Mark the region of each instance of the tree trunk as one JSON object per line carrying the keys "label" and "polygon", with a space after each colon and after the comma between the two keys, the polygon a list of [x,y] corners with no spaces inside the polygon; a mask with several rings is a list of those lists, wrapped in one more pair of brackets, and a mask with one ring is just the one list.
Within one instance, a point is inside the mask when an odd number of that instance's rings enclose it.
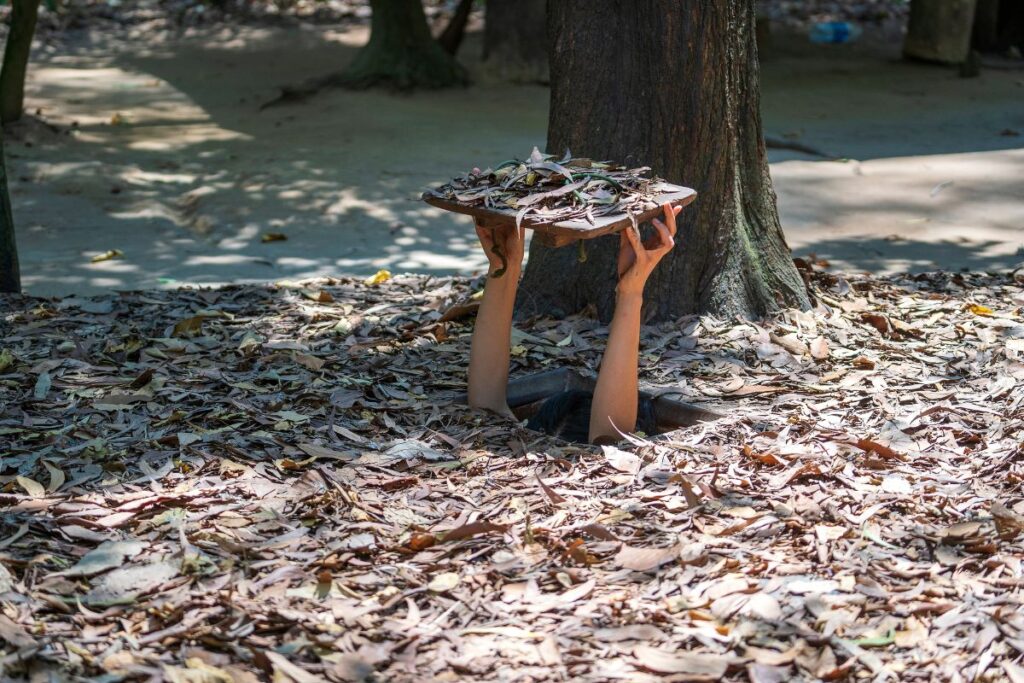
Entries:
{"label": "tree trunk", "polygon": [[546,0],[487,0],[485,8],[484,52],[483,57],[486,67],[501,79],[516,82],[538,82],[547,83],[549,79]]}
{"label": "tree trunk", "polygon": [[1003,0],[1000,4],[998,22],[999,20],[999,50],[1006,51],[1015,46],[1018,50],[1024,51],[1024,2],[1007,0]]}
{"label": "tree trunk", "polygon": [[341,85],[353,88],[364,88],[376,85],[390,85],[399,89],[426,88],[438,88],[466,84],[468,79],[465,71],[432,37],[420,0],[371,0],[372,14],[370,41],[360,51],[338,80]]}
{"label": "tree trunk", "polygon": [[999,45],[999,18],[1000,4],[999,0],[978,0],[975,11],[972,36],[972,48],[985,52],[997,50]]}
{"label": "tree trunk", "polygon": [[949,64],[958,64],[964,62],[969,52],[976,4],[976,0],[912,0],[903,50],[904,57]]}
{"label": "tree trunk", "polygon": [[38,16],[39,0],[12,0],[12,12],[10,26],[0,72],[0,121],[5,124],[19,120],[23,114],[24,88],[31,47]]}
{"label": "tree trunk", "polygon": [[3,147],[3,140],[2,129],[0,129],[0,292],[9,293],[20,293],[20,275],[14,228]]}
{"label": "tree trunk", "polygon": [[464,38],[465,30],[473,5],[473,0],[460,0],[453,15],[442,33],[438,36],[437,41],[448,54],[454,56],[457,52]]}
{"label": "tree trunk", "polygon": [[[569,148],[574,155],[651,166],[654,172],[670,181],[695,187],[698,200],[680,214],[676,249],[657,267],[646,288],[647,320],[665,320],[686,314],[708,312],[722,316],[756,318],[782,306],[808,307],[809,297],[782,233],[768,170],[759,110],[759,76],[754,34],[754,1],[626,3],[621,0],[566,0],[549,5],[552,88],[547,150],[560,155]],[[575,248],[551,249],[533,241],[519,300],[524,313],[570,314],[594,303],[600,318],[607,320],[613,311],[618,237],[605,237],[583,243],[588,257],[580,264]]]}

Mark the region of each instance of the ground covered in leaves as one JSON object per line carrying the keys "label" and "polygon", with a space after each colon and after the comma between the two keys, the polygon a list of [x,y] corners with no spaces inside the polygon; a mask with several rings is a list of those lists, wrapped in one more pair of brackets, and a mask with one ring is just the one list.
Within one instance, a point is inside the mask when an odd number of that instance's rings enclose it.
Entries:
{"label": "ground covered in leaves", "polygon": [[[605,449],[570,446],[461,406],[474,281],[407,276],[376,284],[345,280],[50,300],[0,298],[0,676],[3,680],[334,681],[882,680],[1024,680],[1024,448],[1024,283],[1005,276],[935,274],[885,280],[815,275],[818,308],[761,322],[689,318],[644,330],[642,379],[723,414],[722,419]],[[513,377],[552,367],[596,368],[606,331],[598,322],[581,318],[521,321],[514,336]]]}

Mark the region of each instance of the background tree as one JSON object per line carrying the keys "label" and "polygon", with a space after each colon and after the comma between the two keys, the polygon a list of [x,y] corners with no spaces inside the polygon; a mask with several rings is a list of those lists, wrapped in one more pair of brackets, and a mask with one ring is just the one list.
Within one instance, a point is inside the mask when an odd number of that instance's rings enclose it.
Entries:
{"label": "background tree", "polygon": [[0,75],[0,119],[4,124],[16,121],[22,117],[24,98],[24,88],[31,47],[38,16],[39,0],[12,0],[12,9],[9,32],[6,43]]}
{"label": "background tree", "polygon": [[13,293],[20,293],[20,275],[14,228],[3,147],[3,134],[0,128],[0,292]]}
{"label": "background tree", "polygon": [[[759,109],[759,74],[756,51],[754,1],[625,3],[620,0],[567,0],[549,4],[548,32],[551,58],[551,103],[547,149],[561,155],[568,147],[574,155],[651,165],[656,175],[697,188],[698,200],[679,215],[679,246],[658,266],[646,289],[649,318],[662,320],[689,313],[708,312],[729,316],[759,317],[781,306],[808,306],[808,295],[782,233],[768,170]],[[599,316],[607,320],[613,308],[618,238],[610,237],[587,242],[588,260],[579,264],[576,248],[549,249],[534,240],[521,289],[520,304],[526,313],[568,314],[595,303]]]}
{"label": "background tree", "polygon": [[349,66],[337,77],[337,82],[348,87],[361,88],[382,84],[404,89],[419,87],[436,88],[465,84],[468,79],[466,72],[441,46],[432,36],[426,19],[421,0],[371,0],[372,13],[370,41],[360,51]]}
{"label": "background tree", "polygon": [[485,4],[484,50],[483,59],[489,69],[503,79],[520,82],[547,82],[549,78],[546,10],[547,0],[487,0]]}
{"label": "background tree", "polygon": [[455,55],[463,40],[468,21],[475,0],[460,0],[450,20],[436,40],[448,54]]}
{"label": "background tree", "polygon": [[984,52],[1007,52],[1011,47],[1024,48],[1024,3],[1019,0],[978,0],[974,21],[973,38],[973,47]]}

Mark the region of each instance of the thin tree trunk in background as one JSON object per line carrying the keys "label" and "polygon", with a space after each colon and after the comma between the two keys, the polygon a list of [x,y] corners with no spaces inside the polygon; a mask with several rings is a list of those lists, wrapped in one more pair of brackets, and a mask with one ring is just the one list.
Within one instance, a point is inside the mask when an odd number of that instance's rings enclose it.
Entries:
{"label": "thin tree trunk in background", "polygon": [[370,39],[340,76],[329,80],[348,87],[363,88],[378,85],[388,85],[401,89],[446,87],[466,84],[468,78],[464,69],[433,38],[420,0],[371,0],[372,14]]}
{"label": "thin tree trunk in background", "polygon": [[[699,312],[756,318],[782,306],[809,306],[807,290],[794,265],[781,228],[768,170],[759,109],[759,73],[754,36],[754,0],[634,3],[617,0],[563,0],[549,5],[549,38],[551,49],[551,104],[547,149],[559,155],[569,148],[574,155],[654,167],[652,171],[670,181],[695,187],[700,195],[679,217],[678,247],[658,266],[647,286],[648,319],[664,320]],[[571,314],[594,303],[601,318],[607,320],[613,311],[618,237],[586,241],[587,262],[579,262],[576,248],[551,249],[533,241],[519,300],[523,313]]]}
{"label": "thin tree trunk in background", "polygon": [[1019,51],[1024,51],[1024,3],[1020,0],[1003,0],[1000,4],[999,19],[999,30],[998,34],[999,46],[1002,50],[1007,50],[1012,47],[1016,47]]}
{"label": "thin tree trunk in background", "polygon": [[483,59],[488,70],[504,80],[516,82],[549,82],[547,27],[547,0],[486,0],[485,9],[484,50]]}
{"label": "thin tree trunk in background", "polygon": [[465,34],[465,30],[473,5],[473,0],[460,0],[456,10],[442,33],[436,40],[447,53],[454,56],[457,52],[463,40]]}
{"label": "thin tree trunk in background", "polygon": [[972,35],[972,48],[982,51],[993,51],[999,48],[999,18],[1000,4],[999,0],[978,0],[975,13]]}
{"label": "thin tree trunk in background", "polygon": [[970,48],[971,38],[977,0],[912,0],[903,47],[904,57],[949,64],[960,64],[967,58]]}
{"label": "thin tree trunk in background", "polygon": [[5,124],[19,120],[23,114],[24,88],[31,47],[38,16],[39,0],[12,0],[12,10],[10,30],[7,38],[0,75],[0,120]]}
{"label": "thin tree trunk in background", "polygon": [[19,266],[15,235],[4,155],[2,130],[0,130],[0,292],[9,293],[17,293],[21,291]]}

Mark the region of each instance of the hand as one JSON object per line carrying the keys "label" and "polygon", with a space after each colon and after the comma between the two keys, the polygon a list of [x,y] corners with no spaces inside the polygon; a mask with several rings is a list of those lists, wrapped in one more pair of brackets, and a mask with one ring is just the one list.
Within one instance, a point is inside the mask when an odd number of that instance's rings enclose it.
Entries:
{"label": "hand", "polygon": [[676,231],[676,217],[683,207],[672,207],[667,203],[662,206],[665,222],[655,218],[652,222],[657,232],[641,243],[638,229],[632,226],[620,232],[620,247],[618,261],[618,273],[619,277],[618,292],[642,294],[644,286],[650,274],[663,257],[673,248]]}
{"label": "hand", "polygon": [[489,263],[489,274],[494,278],[500,278],[510,270],[517,279],[520,271],[524,254],[525,236],[525,228],[517,228],[513,225],[492,225],[479,218],[476,222],[476,231]]}

